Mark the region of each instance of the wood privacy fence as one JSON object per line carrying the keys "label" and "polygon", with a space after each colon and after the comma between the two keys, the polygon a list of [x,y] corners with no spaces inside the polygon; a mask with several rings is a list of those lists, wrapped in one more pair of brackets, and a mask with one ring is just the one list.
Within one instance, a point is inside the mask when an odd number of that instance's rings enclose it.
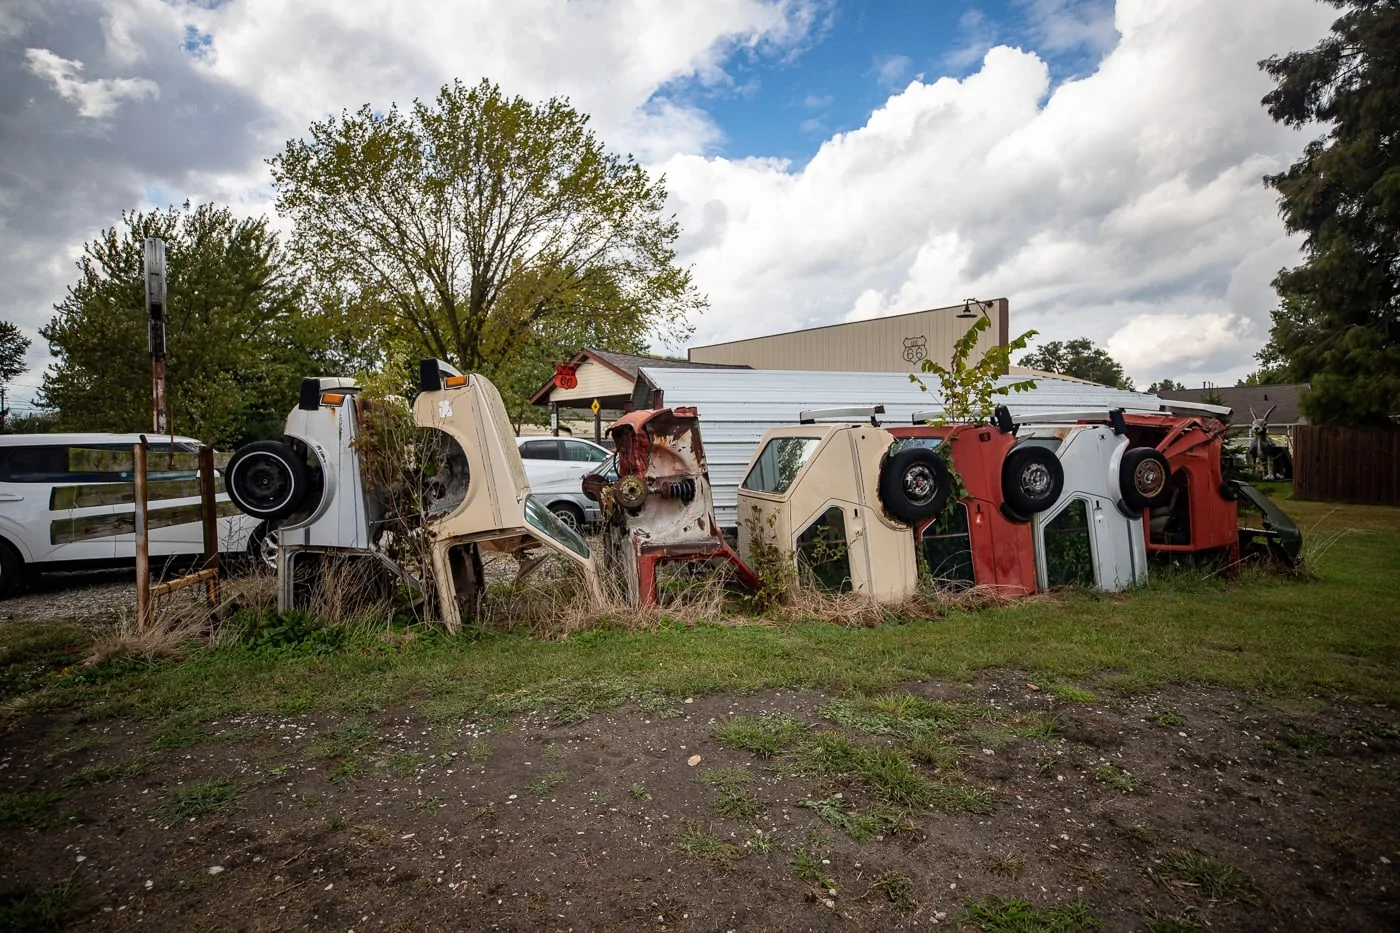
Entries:
{"label": "wood privacy fence", "polygon": [[1293,428],[1294,496],[1300,499],[1388,505],[1400,505],[1400,428],[1353,428],[1298,425]]}

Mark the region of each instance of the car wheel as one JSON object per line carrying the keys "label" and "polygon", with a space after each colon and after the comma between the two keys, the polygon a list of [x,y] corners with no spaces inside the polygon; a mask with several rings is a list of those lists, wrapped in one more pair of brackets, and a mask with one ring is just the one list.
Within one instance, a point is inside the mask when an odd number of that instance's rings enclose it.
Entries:
{"label": "car wheel", "polygon": [[285,443],[265,441],[248,444],[238,450],[230,460],[225,472],[225,486],[230,498],[239,509],[249,515],[267,520],[286,518],[302,504],[310,489],[310,473],[304,460]]}
{"label": "car wheel", "polygon": [[1059,499],[1064,485],[1063,468],[1058,458],[1052,451],[1040,446],[1018,446],[1005,457],[1002,470],[1002,491],[1005,502],[1016,513],[1029,516],[1045,511]]}
{"label": "car wheel", "polygon": [[881,470],[878,482],[878,494],[885,511],[896,520],[911,525],[936,517],[946,505],[950,492],[951,482],[947,466],[938,454],[926,448],[910,448],[887,458]]}
{"label": "car wheel", "polygon": [[25,577],[25,569],[24,562],[18,551],[6,541],[0,541],[0,598],[5,598],[16,594],[21,590]]}
{"label": "car wheel", "polygon": [[264,521],[258,525],[248,540],[246,551],[252,566],[258,570],[276,571],[279,541],[276,529],[268,522]]}
{"label": "car wheel", "polygon": [[583,512],[577,506],[567,503],[560,502],[549,505],[549,510],[564,524],[577,533],[582,533],[585,522]]}
{"label": "car wheel", "polygon": [[1125,452],[1120,463],[1119,478],[1120,493],[1125,505],[1135,512],[1164,505],[1170,500],[1170,467],[1165,457],[1153,448],[1133,448]]}

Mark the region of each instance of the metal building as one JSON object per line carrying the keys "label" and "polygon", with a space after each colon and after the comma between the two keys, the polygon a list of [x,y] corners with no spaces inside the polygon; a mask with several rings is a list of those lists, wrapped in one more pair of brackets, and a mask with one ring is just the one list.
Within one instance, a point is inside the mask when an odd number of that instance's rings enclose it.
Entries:
{"label": "metal building", "polygon": [[1006,298],[987,301],[969,300],[956,305],[893,316],[820,327],[691,348],[687,358],[693,363],[740,365],[762,370],[804,370],[809,371],[906,373],[919,371],[921,362],[928,357],[947,366],[954,344],[983,313],[992,324],[981,336],[971,358],[976,359],[989,347],[1007,345],[1009,306]]}

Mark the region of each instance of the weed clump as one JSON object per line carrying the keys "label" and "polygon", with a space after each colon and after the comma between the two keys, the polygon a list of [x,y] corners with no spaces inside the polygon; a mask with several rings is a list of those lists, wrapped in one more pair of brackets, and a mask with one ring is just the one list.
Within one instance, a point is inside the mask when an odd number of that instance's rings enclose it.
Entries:
{"label": "weed clump", "polygon": [[807,726],[794,718],[783,714],[755,717],[736,717],[716,728],[713,733],[715,740],[725,747],[748,751],[763,758],[770,758],[787,748],[806,730]]}
{"label": "weed clump", "polygon": [[1103,928],[1103,923],[1093,915],[1090,906],[1081,900],[1039,909],[1027,900],[994,896],[983,902],[968,902],[959,922],[986,933],[1079,933]]}

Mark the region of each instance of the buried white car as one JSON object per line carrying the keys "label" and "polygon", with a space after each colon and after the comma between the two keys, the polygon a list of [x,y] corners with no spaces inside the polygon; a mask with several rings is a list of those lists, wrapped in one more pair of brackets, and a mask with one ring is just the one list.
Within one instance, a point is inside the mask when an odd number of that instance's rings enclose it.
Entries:
{"label": "buried white car", "polygon": [[312,564],[331,554],[342,558],[369,557],[396,577],[404,574],[375,547],[382,530],[383,499],[367,491],[358,445],[365,403],[352,379],[310,377],[303,379],[297,407],[286,417],[282,441],[259,441],[240,448],[230,460],[227,470],[229,494],[240,510],[276,528],[275,535],[260,535],[251,546],[266,560],[276,562],[279,584],[279,608],[283,611],[305,605],[305,584],[314,583],[315,567],[300,572],[298,564]]}
{"label": "buried white car", "polygon": [[1064,472],[1063,490],[1055,503],[1032,518],[1038,589],[1075,584],[1113,592],[1147,581],[1147,555],[1142,523],[1143,509],[1156,506],[1167,489],[1168,469],[1160,454],[1148,448],[1129,449],[1129,439],[1117,425],[1042,422],[1032,415],[1017,424],[1018,446],[1031,445],[1053,450]]}

